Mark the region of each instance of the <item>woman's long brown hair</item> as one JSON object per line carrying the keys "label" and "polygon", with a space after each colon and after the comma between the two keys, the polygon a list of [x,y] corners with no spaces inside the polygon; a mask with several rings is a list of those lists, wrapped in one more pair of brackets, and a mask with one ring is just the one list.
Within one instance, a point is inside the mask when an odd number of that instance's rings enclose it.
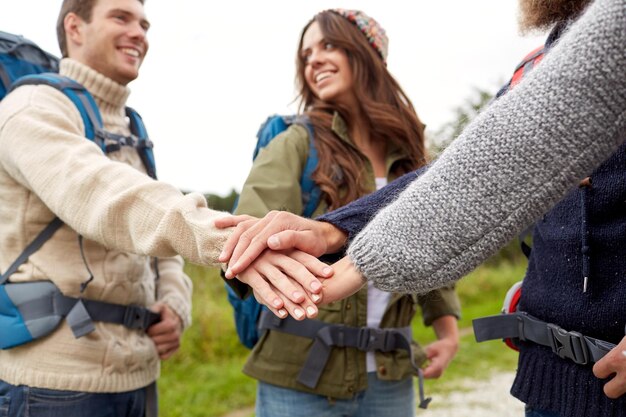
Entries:
{"label": "woman's long brown hair", "polygon": [[392,143],[403,149],[408,156],[394,165],[394,174],[399,175],[412,171],[425,164],[424,126],[419,119],[410,100],[388,71],[383,61],[356,26],[343,17],[331,11],[324,11],[315,16],[304,28],[301,36],[298,50],[296,83],[299,90],[300,106],[312,123],[315,135],[314,142],[318,152],[319,164],[312,177],[323,192],[330,209],[338,208],[366,194],[363,180],[365,156],[354,147],[339,139],[331,128],[334,111],[339,112],[350,128],[352,121],[349,117],[353,112],[336,104],[325,102],[316,97],[307,84],[304,77],[305,62],[301,55],[303,35],[313,22],[317,22],[326,41],[343,50],[347,53],[353,76],[353,89],[363,117],[361,121],[369,131],[372,140]]}

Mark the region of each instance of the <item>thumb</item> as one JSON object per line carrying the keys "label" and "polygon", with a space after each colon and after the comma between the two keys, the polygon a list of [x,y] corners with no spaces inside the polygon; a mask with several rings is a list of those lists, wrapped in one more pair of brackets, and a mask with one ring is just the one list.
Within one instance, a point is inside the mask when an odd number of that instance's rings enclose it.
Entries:
{"label": "thumb", "polygon": [[326,245],[324,241],[320,239],[312,232],[308,230],[304,231],[285,230],[269,237],[267,241],[268,247],[273,250],[285,250],[294,248],[309,254],[313,256],[318,257],[324,254],[326,250]]}

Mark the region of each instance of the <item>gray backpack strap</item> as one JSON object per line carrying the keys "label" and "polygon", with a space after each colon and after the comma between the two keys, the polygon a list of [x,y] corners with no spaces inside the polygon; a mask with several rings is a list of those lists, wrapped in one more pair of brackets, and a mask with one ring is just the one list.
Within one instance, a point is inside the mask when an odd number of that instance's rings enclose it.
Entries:
{"label": "gray backpack strap", "polygon": [[41,337],[51,332],[64,316],[67,320],[74,334],[78,338],[94,330],[93,321],[98,321],[119,324],[132,329],[146,330],[153,324],[160,320],[160,315],[140,306],[115,304],[101,301],[82,299],[66,296],[50,281],[39,281],[37,282],[11,283],[5,285],[6,292],[11,300],[17,307],[33,338]]}
{"label": "gray backpack strap", "polygon": [[50,239],[55,232],[64,224],[57,216],[55,219],[48,224],[24,250],[0,278],[0,285],[5,283],[8,279],[28,258],[31,255],[39,249],[46,241]]}
{"label": "gray backpack strap", "polygon": [[309,388],[314,389],[317,385],[328,360],[333,347],[352,347],[362,351],[378,351],[387,352],[395,350],[405,350],[409,353],[411,363],[419,379],[420,397],[420,408],[426,408],[431,399],[424,397],[422,372],[415,362],[411,342],[411,327],[397,328],[383,328],[357,327],[328,323],[310,319],[298,321],[290,317],[283,319],[277,317],[269,311],[264,310],[261,314],[259,321],[259,330],[271,330],[308,338],[315,340],[296,380]]}

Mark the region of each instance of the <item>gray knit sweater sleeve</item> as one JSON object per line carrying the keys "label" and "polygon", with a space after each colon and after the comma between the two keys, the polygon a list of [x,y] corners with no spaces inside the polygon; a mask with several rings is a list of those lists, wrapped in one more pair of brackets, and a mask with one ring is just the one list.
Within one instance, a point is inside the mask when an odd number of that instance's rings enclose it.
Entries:
{"label": "gray knit sweater sleeve", "polygon": [[556,203],[579,181],[610,155],[626,138],[626,2],[622,0],[596,0],[544,58],[543,62],[514,89],[483,112],[441,156],[425,174],[411,184],[395,202],[380,212],[349,246],[348,254],[360,271],[379,288],[389,291],[424,292],[458,279],[470,271]]}

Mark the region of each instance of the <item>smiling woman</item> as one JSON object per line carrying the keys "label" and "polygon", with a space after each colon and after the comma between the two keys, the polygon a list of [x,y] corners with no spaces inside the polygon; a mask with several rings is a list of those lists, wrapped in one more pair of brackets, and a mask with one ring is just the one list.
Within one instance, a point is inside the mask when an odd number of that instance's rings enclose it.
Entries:
{"label": "smiling woman", "polygon": [[[297,120],[259,152],[240,196],[236,213],[261,216],[272,210],[284,210],[299,214],[305,212],[304,195],[310,192],[302,185],[301,178],[312,180],[322,195],[313,215],[341,206],[384,185],[387,181],[425,164],[423,127],[409,99],[386,68],[388,35],[376,21],[361,11],[333,9],[318,13],[303,29],[297,53],[297,81],[302,112]],[[287,318],[285,326],[274,326],[262,318],[264,332],[243,369],[245,373],[259,380],[256,417],[300,417],[314,415],[337,416],[413,416],[415,411],[412,376],[419,374],[427,356],[431,360],[422,373],[427,377],[439,377],[455,354],[457,345],[456,317],[460,311],[453,288],[440,289],[423,296],[386,293],[370,287],[347,299],[319,309],[318,321],[310,319],[303,323]],[[395,341],[393,352],[383,351],[374,344],[358,344],[354,341],[331,343],[326,355],[320,355],[313,342],[317,331],[332,333],[347,326],[361,334],[381,334]],[[418,305],[422,308],[426,323],[433,325],[440,339],[426,350],[411,347],[409,326]],[[307,166],[312,154],[317,154],[317,167],[308,178]],[[304,318],[305,310],[286,304],[287,309],[299,318]],[[253,277],[245,270],[240,276],[243,281]],[[425,407],[428,401],[421,397],[421,406]]]}

